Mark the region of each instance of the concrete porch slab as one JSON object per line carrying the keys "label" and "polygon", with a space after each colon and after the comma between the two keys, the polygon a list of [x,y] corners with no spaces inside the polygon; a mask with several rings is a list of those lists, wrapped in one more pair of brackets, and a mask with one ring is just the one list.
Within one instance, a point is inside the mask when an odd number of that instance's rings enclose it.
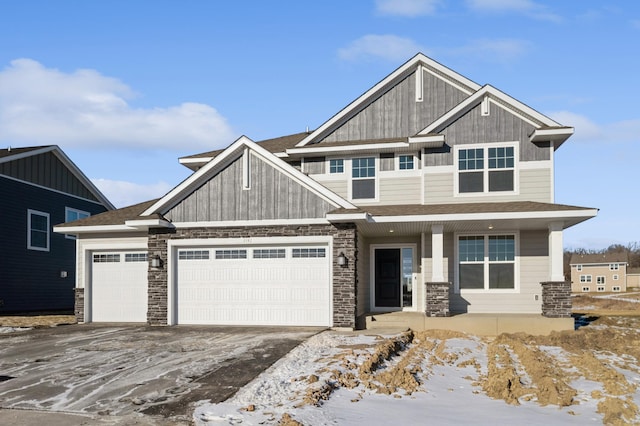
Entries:
{"label": "concrete porch slab", "polygon": [[420,331],[432,329],[442,329],[462,332],[484,336],[496,336],[502,333],[512,333],[523,332],[534,335],[548,335],[553,331],[574,330],[574,318],[548,318],[538,314],[483,314],[473,313],[459,314],[448,317],[427,317],[424,313],[416,312],[392,312],[388,313],[370,313],[365,316],[366,330],[395,328],[404,329],[410,328],[416,331]]}

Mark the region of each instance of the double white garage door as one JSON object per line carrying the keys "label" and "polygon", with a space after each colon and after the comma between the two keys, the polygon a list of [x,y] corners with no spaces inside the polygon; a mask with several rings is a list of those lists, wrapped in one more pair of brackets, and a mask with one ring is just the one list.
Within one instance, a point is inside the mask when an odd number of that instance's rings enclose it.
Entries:
{"label": "double white garage door", "polygon": [[[331,326],[330,252],[327,245],[279,245],[267,246],[256,246],[222,247],[180,247],[173,251],[169,296],[170,322],[181,324]],[[135,253],[120,252],[101,255],[117,255],[124,261],[116,262],[95,262],[95,253],[92,274],[93,293],[92,297],[93,321],[121,321],[146,322],[147,306],[147,262],[124,262]]]}

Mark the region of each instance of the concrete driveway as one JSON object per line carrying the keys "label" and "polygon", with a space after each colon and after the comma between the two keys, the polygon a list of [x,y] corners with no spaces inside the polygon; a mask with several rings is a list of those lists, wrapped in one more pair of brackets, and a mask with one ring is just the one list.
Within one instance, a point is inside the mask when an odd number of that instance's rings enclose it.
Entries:
{"label": "concrete driveway", "polygon": [[19,410],[37,410],[25,412],[34,415],[37,411],[67,413],[104,419],[140,417],[140,413],[159,419],[164,418],[174,421],[189,421],[193,402],[204,400],[224,401],[269,366],[304,340],[321,330],[317,328],[231,327],[158,327],[111,325],[73,325],[0,335],[0,422],[20,414]]}

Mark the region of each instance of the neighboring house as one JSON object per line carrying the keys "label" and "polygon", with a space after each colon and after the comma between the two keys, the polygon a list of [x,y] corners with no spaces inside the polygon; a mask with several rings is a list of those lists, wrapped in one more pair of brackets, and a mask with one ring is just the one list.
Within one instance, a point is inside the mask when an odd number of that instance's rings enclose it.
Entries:
{"label": "neighboring house", "polygon": [[563,279],[563,230],[596,215],[598,210],[554,203],[554,153],[573,131],[489,85],[481,86],[419,53],[313,131],[254,143],[244,135],[225,149],[179,159],[195,173],[160,199],[57,227],[57,231],[79,235],[77,309],[80,321],[146,321],[152,324],[304,325],[354,328],[370,312],[411,311],[431,317],[461,313],[530,314],[564,318],[562,327],[573,328],[569,283]]}
{"label": "neighboring house", "polygon": [[608,254],[573,254],[570,260],[571,278],[571,287],[573,292],[623,292],[627,290],[627,281],[628,253],[610,253]]}
{"label": "neighboring house", "polygon": [[640,289],[640,268],[627,268],[627,289],[632,289],[636,290]]}
{"label": "neighboring house", "polygon": [[0,149],[0,216],[2,220],[2,237],[0,244],[0,313],[53,310],[73,310],[76,264],[76,236],[56,234],[51,231],[55,224],[72,221],[115,208],[58,146],[42,146],[23,148]]}

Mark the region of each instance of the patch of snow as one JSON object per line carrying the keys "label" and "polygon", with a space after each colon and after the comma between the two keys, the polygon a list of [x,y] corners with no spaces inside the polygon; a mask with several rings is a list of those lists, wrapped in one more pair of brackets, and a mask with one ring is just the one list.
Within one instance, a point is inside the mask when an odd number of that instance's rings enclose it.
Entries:
{"label": "patch of snow", "polygon": [[5,334],[19,332],[26,331],[32,329],[29,327],[16,327],[0,326],[0,334]]}

